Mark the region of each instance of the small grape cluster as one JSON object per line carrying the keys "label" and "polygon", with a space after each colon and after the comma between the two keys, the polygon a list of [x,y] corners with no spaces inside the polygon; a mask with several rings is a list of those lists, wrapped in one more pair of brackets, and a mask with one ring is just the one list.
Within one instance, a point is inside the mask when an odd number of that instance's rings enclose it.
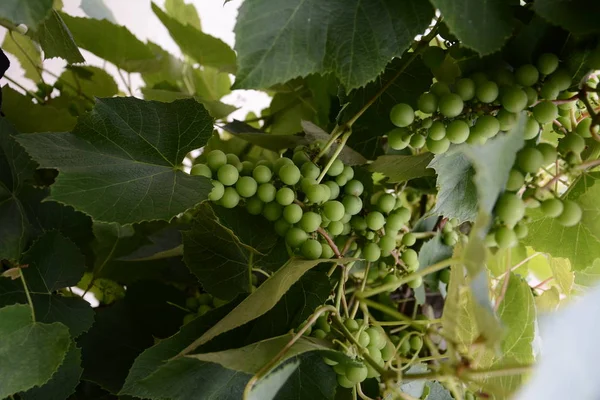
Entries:
{"label": "small grape cluster", "polygon": [[192,296],[187,298],[185,306],[189,313],[184,316],[183,323],[184,325],[190,322],[196,318],[205,314],[213,309],[220,307],[228,303],[229,301],[224,300],[217,298],[213,296],[208,293],[203,293],[197,292]]}
{"label": "small grape cluster", "polygon": [[291,158],[281,157],[273,163],[262,160],[254,164],[248,161],[240,162],[237,156],[214,149],[206,155],[206,163],[193,165],[191,174],[205,176],[213,180],[213,189],[209,195],[209,200],[226,208],[244,206],[250,214],[263,216],[274,224],[275,231],[284,238],[289,250],[308,259],[329,258],[351,254],[369,262],[384,261],[392,266],[401,265],[405,273],[414,271],[419,267],[417,253],[409,247],[415,244],[417,238],[406,229],[412,214],[403,204],[397,194],[381,190],[372,194],[365,190],[365,184],[355,177],[355,170],[338,159],[330,159],[315,163],[310,157],[319,151],[321,143],[309,147],[302,146],[295,149]]}

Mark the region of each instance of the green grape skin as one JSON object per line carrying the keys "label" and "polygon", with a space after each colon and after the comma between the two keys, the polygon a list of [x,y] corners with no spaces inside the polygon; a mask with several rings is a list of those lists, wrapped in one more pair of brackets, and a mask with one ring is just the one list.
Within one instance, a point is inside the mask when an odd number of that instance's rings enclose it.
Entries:
{"label": "green grape skin", "polygon": [[523,186],[525,182],[525,178],[524,176],[519,170],[515,169],[511,169],[506,185],[506,190],[511,191],[517,191]]}
{"label": "green grape skin", "polygon": [[339,197],[340,192],[340,188],[338,184],[333,181],[327,181],[323,184],[328,187],[330,192],[330,195],[328,200],[333,200]]}
{"label": "green grape skin", "polygon": [[445,138],[435,141],[437,140],[432,140],[428,138],[426,143],[427,145],[428,150],[433,154],[440,154],[444,153],[448,150],[450,146],[450,142],[449,139]]}
{"label": "green grape skin", "polygon": [[237,191],[241,197],[247,198],[251,197],[255,195],[257,190],[257,184],[255,180],[251,177],[247,176],[243,176],[238,179],[235,186]]}
{"label": "green grape skin", "polygon": [[363,233],[363,236],[368,240],[374,240],[375,236],[375,232],[371,231],[367,231]]}
{"label": "green grape skin", "polygon": [[337,381],[340,386],[347,389],[351,389],[355,386],[355,382],[348,380],[345,375],[338,374],[337,377]]}
{"label": "green grape skin", "polygon": [[327,333],[320,329],[317,329],[311,333],[311,337],[312,336],[319,339],[324,339],[327,337]]}
{"label": "green grape skin", "polygon": [[366,349],[370,356],[377,362],[383,361],[382,360],[382,354],[380,349],[379,349],[375,346],[371,344],[370,345],[366,347]]}
{"label": "green grape skin", "polygon": [[203,176],[208,178],[212,178],[212,172],[210,168],[205,164],[195,164],[191,169],[190,174],[194,176]]}
{"label": "green grape skin", "polygon": [[216,180],[211,180],[213,187],[211,191],[208,196],[208,199],[213,202],[217,202],[218,201],[223,197],[225,189],[224,185],[220,182]]}
{"label": "green grape skin", "polygon": [[213,172],[217,172],[219,168],[227,163],[227,157],[223,151],[219,150],[212,150],[207,154],[206,159],[206,163]]}
{"label": "green grape skin", "polygon": [[321,243],[322,249],[322,251],[321,258],[325,259],[329,259],[334,257],[335,254],[331,246],[328,244],[324,242]]}
{"label": "green grape skin", "polygon": [[455,231],[444,234],[443,233],[442,239],[446,245],[451,246],[455,246],[459,239],[458,233],[454,232]]}
{"label": "green grape skin", "polygon": [[327,201],[323,206],[323,212],[324,216],[328,218],[331,221],[340,221],[344,217],[345,213],[345,209],[342,203],[334,200],[335,201]]}
{"label": "green grape skin", "polygon": [[304,178],[307,178],[312,180],[316,180],[319,176],[321,172],[320,168],[315,164],[310,161],[304,163],[301,167],[301,173]]}
{"label": "green grape skin", "polygon": [[381,350],[381,357],[383,361],[388,361],[392,359],[395,355],[396,353],[396,349],[394,345],[391,341],[386,341],[386,342],[385,346]]}
{"label": "green grape skin", "polygon": [[395,105],[390,112],[390,119],[393,124],[398,127],[405,127],[410,125],[413,123],[415,115],[414,116],[414,111],[410,105],[404,103],[400,103]]}
{"label": "green grape skin", "polygon": [[451,272],[450,268],[446,268],[442,270],[441,270],[438,276],[440,281],[445,284],[448,285],[450,280]]}
{"label": "green grape skin", "polygon": [[455,85],[455,92],[461,97],[463,101],[467,101],[472,100],[475,96],[475,83],[472,79],[466,78],[462,78],[457,81]]}
{"label": "green grape skin", "polygon": [[434,94],[429,92],[425,92],[419,96],[417,104],[419,110],[426,114],[432,114],[437,111],[438,103],[438,97]]}
{"label": "green grape skin", "polygon": [[200,304],[199,303],[197,298],[193,297],[190,297],[186,299],[186,307],[188,310],[195,311],[197,310]]}
{"label": "green grape skin", "polygon": [[409,342],[411,350],[415,351],[415,352],[420,350],[423,346],[423,339],[419,336],[414,335],[412,336],[411,336],[408,342]]}
{"label": "green grape skin", "polygon": [[239,204],[240,198],[240,197],[238,193],[234,188],[230,187],[226,187],[223,195],[219,202],[220,205],[226,208],[230,209],[235,207]]}
{"label": "green grape skin", "polygon": [[557,106],[553,103],[549,101],[542,101],[535,106],[534,105],[533,112],[533,116],[539,123],[543,124],[550,123],[558,117],[558,111]]}
{"label": "green grape skin", "polygon": [[290,224],[282,218],[281,218],[274,222],[274,229],[277,234],[281,237],[285,237],[287,231],[291,228],[291,224]]}
{"label": "green grape skin", "polygon": [[477,85],[476,90],[476,95],[477,99],[484,103],[490,103],[494,102],[497,98],[499,93],[499,89],[497,84],[492,81],[486,81]]}
{"label": "green grape skin", "polygon": [[571,200],[563,200],[563,211],[556,219],[558,223],[566,227],[570,227],[575,225],[579,223],[582,217],[582,210],[580,206],[575,202]]}
{"label": "green grape skin", "polygon": [[264,165],[256,165],[252,173],[252,175],[256,182],[260,184],[269,182],[272,178],[272,172],[270,168]]}
{"label": "green grape skin", "polygon": [[326,201],[328,197],[326,191],[325,193],[324,185],[317,184],[309,187],[304,191],[309,202],[314,204],[318,204],[322,203]]}
{"label": "green grape skin", "polygon": [[352,215],[348,214],[346,210],[346,212],[344,216],[340,221],[341,222],[345,224],[346,223],[350,222],[350,221],[352,217]]}
{"label": "green grape skin", "polygon": [[415,250],[411,249],[407,249],[402,252],[401,258],[403,262],[410,266],[413,265],[418,265],[419,261],[418,260],[418,255]]}
{"label": "green grape skin", "polygon": [[285,236],[286,243],[293,249],[299,248],[308,238],[308,234],[303,230],[297,227],[291,227],[287,232]]}
{"label": "green grape skin", "polygon": [[350,382],[357,383],[363,382],[367,377],[368,372],[367,368],[363,365],[357,365],[349,364],[346,369],[346,377]]}
{"label": "green grape skin", "polygon": [[346,194],[355,196],[359,196],[363,193],[364,189],[364,185],[359,181],[354,179],[352,179],[345,185],[344,190]]}
{"label": "green grape skin", "polygon": [[334,236],[341,235],[344,230],[344,223],[343,223],[339,221],[331,221],[328,226],[327,228],[330,234]]}
{"label": "green grape skin", "polygon": [[349,180],[353,179],[354,175],[354,169],[350,166],[346,165],[342,174],[344,176]]}
{"label": "green grape skin", "polygon": [[301,173],[298,167],[292,163],[293,164],[288,164],[281,167],[278,173],[278,175],[282,182],[288,185],[294,185],[298,183],[301,177]]}
{"label": "green grape skin", "polygon": [[558,69],[550,75],[550,81],[558,87],[559,91],[563,91],[568,89],[572,85],[572,81],[571,76],[567,70],[561,68]]}
{"label": "green grape skin", "polygon": [[533,86],[539,79],[539,71],[534,65],[530,64],[526,64],[519,67],[515,72],[515,77],[518,83],[523,86]]}
{"label": "green grape skin", "polygon": [[442,82],[436,82],[432,84],[430,88],[430,92],[439,97],[441,97],[447,94],[451,93],[450,89],[448,85]]}
{"label": "green grape skin", "polygon": [[525,87],[523,89],[527,95],[528,99],[528,101],[527,105],[530,106],[531,106],[537,102],[538,98],[538,94],[536,90],[534,88],[530,87]]}
{"label": "green grape skin", "polygon": [[414,233],[410,232],[409,232],[405,234],[404,234],[402,238],[401,243],[406,246],[411,246],[415,244],[416,242],[416,237]]}
{"label": "green grape skin", "polygon": [[532,117],[528,117],[525,122],[524,131],[524,138],[525,140],[529,140],[533,139],[538,136],[538,135],[540,131],[540,126],[536,119]]}
{"label": "green grape skin", "polygon": [[304,258],[312,260],[320,259],[322,252],[322,247],[320,242],[314,239],[307,239],[301,246],[301,253]]}
{"label": "green grape skin", "polygon": [[360,332],[358,337],[357,339],[361,347],[366,347],[368,346],[370,342],[370,338],[368,334],[364,331],[363,331],[361,332]]}
{"label": "green grape skin", "polygon": [[544,160],[544,156],[540,151],[535,148],[531,147],[526,147],[520,151],[517,155],[516,163],[520,169],[524,172],[531,173],[535,173],[543,166]]}
{"label": "green grape skin", "polygon": [[301,219],[298,223],[298,226],[306,232],[310,233],[311,232],[315,232],[320,226],[322,221],[322,217],[318,214],[312,211],[308,211],[303,214]]}
{"label": "green grape skin", "polygon": [[249,214],[254,215],[259,215],[261,214],[263,210],[264,204],[258,197],[254,196],[246,200],[246,209]]}
{"label": "green grape skin", "polygon": [[298,149],[298,151],[295,151],[292,157],[292,160],[294,164],[300,167],[302,165],[307,162],[310,162],[310,159],[303,149]]}
{"label": "green grape skin", "polygon": [[409,144],[408,136],[409,138],[409,132],[404,128],[396,128],[387,133],[388,139],[388,143],[391,148],[397,150],[401,150],[407,147]]}
{"label": "green grape skin", "polygon": [[379,197],[377,201],[377,206],[380,211],[387,214],[387,213],[391,212],[394,208],[396,203],[396,199],[393,195],[388,193],[385,193]]}
{"label": "green grape skin", "polygon": [[438,121],[434,121],[428,131],[428,137],[434,140],[439,140],[445,137],[446,135],[446,128],[445,126],[442,122]]}
{"label": "green grape skin", "polygon": [[446,51],[438,46],[429,46],[423,51],[422,56],[423,63],[430,69],[434,69],[440,67],[444,60],[446,56]]}
{"label": "green grape skin", "polygon": [[460,120],[454,120],[447,126],[446,131],[446,137],[451,143],[458,144],[462,143],[466,141],[468,137],[470,132],[468,124],[464,121]]}
{"label": "green grape skin", "polygon": [[365,331],[368,335],[370,339],[370,345],[375,347],[380,350],[384,348],[386,344],[386,340],[385,333],[381,328],[375,327],[368,327]]}
{"label": "green grape skin", "polygon": [[391,252],[396,246],[396,240],[394,236],[388,235],[383,235],[379,240],[378,245],[381,250],[382,254],[387,255],[389,255]]}
{"label": "green grape skin", "polygon": [[246,176],[251,176],[254,168],[254,163],[246,160],[241,163],[242,167],[242,171],[240,173],[241,175]]}
{"label": "green grape skin", "polygon": [[492,71],[492,80],[497,83],[500,87],[507,86],[512,86],[516,83],[514,75],[511,71],[506,68],[502,67],[498,67]]}
{"label": "green grape skin", "polygon": [[419,149],[423,147],[425,145],[426,141],[426,137],[420,134],[415,134],[411,136],[409,144],[415,149]]}
{"label": "green grape skin", "polygon": [[592,137],[592,129],[593,129],[596,134],[598,131],[598,127],[596,127],[592,128],[592,120],[591,118],[583,118],[578,124],[575,130],[578,135],[584,138],[587,138]]}
{"label": "green grape skin", "polygon": [[359,330],[360,327],[358,322],[354,319],[346,318],[343,323],[346,328],[352,333],[353,333]]}
{"label": "green grape skin", "polygon": [[227,153],[226,155],[227,163],[233,165],[241,164],[241,162],[238,156],[232,153]]}
{"label": "green grape skin", "polygon": [[415,289],[423,285],[423,278],[420,276],[417,277],[407,282],[407,285],[411,288]]}
{"label": "green grape skin", "polygon": [[539,93],[542,99],[551,100],[555,100],[559,97],[560,91],[558,87],[555,83],[551,81],[546,81],[542,86]]}
{"label": "green grape skin", "polygon": [[343,173],[344,168],[344,164],[343,163],[340,159],[335,159],[327,172],[327,175],[334,177],[339,175]]}
{"label": "green grape skin", "polygon": [[519,112],[525,109],[527,105],[528,99],[527,95],[524,91],[517,87],[513,87],[506,89],[502,95],[501,102],[502,105],[507,111],[515,113]]}
{"label": "green grape skin", "polygon": [[576,154],[582,153],[586,146],[585,141],[582,137],[573,132],[572,132],[563,137],[559,142],[558,148],[564,153],[572,152]]}
{"label": "green grape skin", "polygon": [[438,105],[440,113],[446,117],[451,118],[455,117],[461,114],[464,108],[464,104],[462,98],[458,95],[453,93],[449,93],[441,97]]}
{"label": "green grape skin", "polygon": [[470,392],[466,392],[465,395],[464,399],[467,400],[476,400],[475,396]]}
{"label": "green grape skin", "polygon": [[528,229],[527,225],[520,223],[518,223],[513,229],[517,238],[517,239],[521,239],[525,238],[528,234]]}
{"label": "green grape skin", "polygon": [[347,195],[342,198],[342,203],[345,209],[345,212],[351,215],[355,215],[357,214],[362,210],[363,204],[362,200],[359,197],[351,195]]}
{"label": "green grape skin", "polygon": [[277,174],[279,174],[279,172],[283,166],[288,165],[293,165],[293,161],[290,159],[286,157],[281,157],[276,160],[273,165],[273,171]]}
{"label": "green grape skin", "polygon": [[350,223],[353,228],[358,232],[359,232],[363,231],[367,229],[367,224],[364,218],[360,216],[353,216]]}
{"label": "green grape skin", "polygon": [[276,190],[275,186],[270,183],[264,183],[260,185],[259,185],[257,189],[257,195],[259,199],[265,203],[269,203],[275,200],[277,190]]}
{"label": "green grape skin", "polygon": [[338,378],[341,376],[345,378],[346,362],[340,362],[333,366],[333,370],[335,371],[338,376]]}
{"label": "green grape skin", "polygon": [[536,64],[537,68],[541,74],[545,75],[549,75],[552,73],[558,68],[559,60],[557,56],[551,53],[543,53],[538,59]]}
{"label": "green grape skin", "polygon": [[505,249],[513,247],[518,243],[518,239],[516,233],[511,229],[505,226],[501,226],[496,229],[494,236],[498,247],[502,249]]}
{"label": "green grape skin", "polygon": [[494,116],[488,115],[484,115],[479,117],[475,124],[475,129],[479,130],[481,134],[488,138],[495,136],[499,132],[500,128],[500,124],[498,120]]}
{"label": "green grape skin", "polygon": [[381,250],[376,243],[371,242],[367,242],[363,247],[362,252],[362,254],[366,261],[371,262],[373,262],[378,261],[381,255]]}
{"label": "green grape skin", "polygon": [[275,202],[271,202],[266,204],[265,204],[263,208],[263,216],[268,220],[272,222],[276,221],[278,219],[282,216],[282,213],[283,209],[281,205]]}
{"label": "green grape skin", "polygon": [[496,116],[499,123],[499,129],[502,131],[509,131],[516,125],[517,119],[517,114],[510,112],[505,109],[501,109]]}
{"label": "green grape skin", "polygon": [[280,205],[285,206],[292,204],[296,197],[294,191],[290,188],[286,187],[282,187],[277,191],[275,200],[280,204]]}
{"label": "green grape skin", "polygon": [[514,193],[503,193],[495,205],[495,213],[504,223],[510,227],[514,226],[519,221],[522,219],[525,213],[525,206],[522,200]]}
{"label": "green grape skin", "polygon": [[551,144],[547,143],[539,143],[536,147],[542,154],[544,158],[544,165],[548,165],[556,161],[557,157],[557,150]]}
{"label": "green grape skin", "polygon": [[218,179],[222,184],[226,186],[230,186],[234,185],[237,181],[239,177],[239,172],[235,166],[229,164],[225,164],[218,169],[217,174]]}
{"label": "green grape skin", "polygon": [[374,231],[376,231],[382,228],[385,224],[385,218],[383,214],[377,211],[372,211],[367,214],[367,215],[365,219],[368,228]]}

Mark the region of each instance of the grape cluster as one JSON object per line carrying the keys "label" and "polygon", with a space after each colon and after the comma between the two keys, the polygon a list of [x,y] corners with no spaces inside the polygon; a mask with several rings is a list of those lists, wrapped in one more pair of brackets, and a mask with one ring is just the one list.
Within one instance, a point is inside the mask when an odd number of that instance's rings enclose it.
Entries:
{"label": "grape cluster", "polygon": [[184,316],[183,323],[184,325],[190,322],[196,318],[205,314],[215,308],[220,307],[228,303],[228,301],[217,298],[213,296],[208,293],[203,293],[197,292],[192,296],[187,298],[185,307],[190,312]]}

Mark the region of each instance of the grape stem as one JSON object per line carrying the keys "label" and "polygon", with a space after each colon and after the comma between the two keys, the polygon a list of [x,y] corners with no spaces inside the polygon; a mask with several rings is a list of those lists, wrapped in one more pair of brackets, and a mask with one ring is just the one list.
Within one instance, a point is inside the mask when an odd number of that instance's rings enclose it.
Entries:
{"label": "grape stem", "polygon": [[42,104],[44,104],[45,100],[39,96],[37,94],[30,91],[20,84],[5,74],[3,77],[4,78],[8,81],[22,90],[27,94],[31,96],[37,100]]}
{"label": "grape stem", "polygon": [[35,311],[31,296],[28,287],[22,270],[23,266],[18,267],[20,276],[24,289],[29,305],[31,309],[33,323],[34,322],[35,324],[36,320]]}
{"label": "grape stem", "polygon": [[482,369],[459,368],[451,375],[446,373],[442,374],[435,372],[431,372],[412,374],[403,375],[403,381],[410,382],[420,380],[437,380],[454,377],[469,379],[475,379],[499,377],[524,374],[529,372],[533,369],[534,365],[510,365],[506,366],[499,366]]}
{"label": "grape stem", "polygon": [[363,393],[360,382],[356,386],[357,391],[360,398],[364,400],[374,400]]}
{"label": "grape stem", "polygon": [[321,226],[317,230],[318,233],[326,240],[328,244],[332,249],[334,253],[337,258],[342,258],[342,257],[338,248],[331,238],[327,233]]}
{"label": "grape stem", "polygon": [[[573,168],[572,171],[584,171],[595,167],[600,165],[600,159],[596,159],[584,162]],[[542,187],[542,189],[549,190],[549,188],[563,176],[569,171],[561,171],[554,176],[551,180]]]}
{"label": "grape stem", "polygon": [[333,155],[328,161],[318,178],[316,183],[320,183],[343,149],[348,139],[352,132],[350,128],[343,133],[343,134],[340,142],[336,148]]}

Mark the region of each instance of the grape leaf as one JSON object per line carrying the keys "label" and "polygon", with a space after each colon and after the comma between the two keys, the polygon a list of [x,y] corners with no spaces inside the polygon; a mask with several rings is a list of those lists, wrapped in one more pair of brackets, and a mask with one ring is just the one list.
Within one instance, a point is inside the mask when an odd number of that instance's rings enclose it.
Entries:
{"label": "grape leaf", "polygon": [[155,14],[167,28],[173,39],[179,46],[183,53],[188,55],[201,65],[206,66],[213,67],[225,72],[235,73],[235,68],[236,58],[235,53],[226,43],[219,39],[204,33],[190,25],[183,24],[160,9],[156,4],[152,3],[152,9]]}
{"label": "grape leaf", "polygon": [[257,381],[252,390],[248,396],[248,400],[273,400],[278,392],[290,377],[298,368],[300,364],[296,359],[292,362],[286,363],[283,366],[279,367],[264,377]]}
{"label": "grape leaf", "polygon": [[272,223],[270,223],[261,216],[257,216],[249,215],[247,211],[241,208],[228,209],[218,206],[213,208],[215,214],[221,225],[231,230],[242,243],[264,254],[273,247],[279,238],[272,227]]}
{"label": "grape leaf", "polygon": [[600,14],[600,4],[593,0],[577,0],[573,1],[565,0],[536,0],[533,6],[534,11],[539,15],[551,23],[559,26],[577,35],[582,35],[600,32],[600,28],[598,25],[596,16]]}
{"label": "grape leaf", "polygon": [[4,398],[15,393],[27,390],[35,386],[40,386],[48,382],[64,360],[71,342],[67,327],[59,323],[45,324],[33,321],[30,308],[26,305],[13,305],[0,309],[0,371],[2,375],[0,382],[0,398]]}
{"label": "grape leaf", "polygon": [[184,25],[189,25],[200,31],[202,30],[201,26],[201,22],[196,8],[193,4],[188,4],[183,0],[166,0],[164,5],[166,11],[170,16],[178,21]]}
{"label": "grape leaf", "polygon": [[[419,263],[419,270],[423,269],[438,262],[442,261],[451,257],[453,252],[452,247],[448,246],[443,243],[441,234],[438,234],[423,244],[419,251],[418,257]],[[422,285],[415,289],[415,296],[418,304],[425,304],[425,287]],[[429,286],[433,286],[433,289],[438,290],[439,281],[433,273],[425,277],[425,283]]]}
{"label": "grape leaf", "polygon": [[38,27],[36,32],[31,32],[30,36],[40,44],[44,52],[45,59],[59,57],[64,59],[69,63],[83,63],[85,60],[73,38],[71,33],[62,18],[60,13],[53,9],[48,18]]}
{"label": "grape leaf", "polygon": [[545,313],[549,313],[553,312],[557,310],[561,300],[560,297],[560,291],[554,286],[549,289],[544,291],[541,295],[537,296],[534,298],[536,309],[539,314]]}
{"label": "grape leaf", "polygon": [[236,50],[238,54],[238,71],[234,88],[263,88],[298,77],[318,73],[323,75],[333,73],[347,89],[353,89],[364,85],[375,78],[381,72],[392,57],[401,55],[408,47],[416,35],[422,33],[432,21],[433,10],[427,2],[415,0],[392,1],[388,0],[366,5],[357,0],[347,1],[337,0],[328,2],[291,0],[278,2],[276,6],[268,0],[256,0],[242,4],[240,8],[235,30],[236,36]]}
{"label": "grape leaf", "polygon": [[[193,96],[182,92],[166,90],[141,88],[145,100],[154,100],[167,103],[175,101],[175,100],[192,98]],[[204,106],[212,117],[218,119],[223,119],[237,109],[236,107],[216,100],[207,100],[197,97],[193,97]]]}
{"label": "grape leaf", "polygon": [[513,19],[510,2],[502,0],[497,0],[482,2],[478,0],[431,0],[434,6],[438,8],[443,16],[446,23],[462,44],[475,50],[481,55],[490,54],[500,49],[511,34],[513,29]]}
{"label": "grape leaf", "polygon": [[434,175],[434,171],[428,167],[433,158],[433,154],[429,153],[424,153],[417,155],[386,155],[380,156],[368,167],[370,171],[382,173],[389,178],[388,182],[393,183],[404,182],[416,178]]}
{"label": "grape leaf", "polygon": [[3,50],[12,54],[16,57],[24,71],[24,76],[29,79],[35,82],[40,82],[40,71],[42,67],[42,61],[40,51],[36,45],[32,42],[30,38],[15,31],[6,34],[2,45]]}
{"label": "grape leaf", "polygon": [[75,95],[84,94],[91,98],[96,97],[111,97],[117,94],[119,89],[113,77],[103,69],[97,67],[87,66],[69,66],[61,75],[59,79],[63,85],[62,91]]}
{"label": "grape leaf", "polygon": [[62,400],[67,398],[74,392],[76,387],[79,383],[81,375],[83,370],[80,365],[81,361],[81,351],[72,341],[70,347],[65,357],[63,362],[58,369],[52,376],[51,380],[42,386],[30,389],[26,392],[20,394],[21,399],[26,400]]}
{"label": "grape leaf", "polygon": [[583,270],[575,271],[575,279],[574,283],[581,286],[587,287],[591,287],[595,285],[600,279],[600,259],[595,259],[593,264]]}
{"label": "grape leaf", "polygon": [[6,19],[16,24],[24,24],[31,28],[35,29],[36,26],[45,19],[52,8],[53,4],[53,0],[4,0],[0,5],[0,18]]}
{"label": "grape leaf", "polygon": [[430,381],[426,383],[426,387],[425,389],[428,393],[424,400],[452,400],[453,398],[448,390],[437,381]]}
{"label": "grape leaf", "polygon": [[[78,46],[87,50],[101,58],[114,64],[118,67],[128,72],[149,72],[154,71],[160,66],[155,55],[149,47],[134,36],[126,27],[114,24],[106,20],[101,20],[86,18],[74,17],[64,13],[58,13],[66,24],[74,39]],[[98,40],[97,33],[102,32],[103,40]]]}
{"label": "grape leaf", "polygon": [[564,227],[557,222],[555,218],[545,217],[538,209],[531,212],[532,221],[529,227],[529,235],[522,241],[526,244],[531,246],[538,251],[548,253],[555,257],[561,257],[569,259],[573,271],[582,271],[591,266],[600,256],[600,206],[596,200],[600,194],[600,186],[597,182],[600,178],[600,172],[593,172],[582,175],[580,179],[573,184],[565,198],[575,201],[581,206],[583,213],[581,221],[572,227]]}
{"label": "grape leaf", "polygon": [[18,140],[41,167],[58,169],[60,173],[52,187],[49,199],[67,204],[91,216],[96,220],[126,224],[150,220],[168,220],[205,199],[213,186],[205,177],[192,176],[177,170],[185,155],[190,151],[204,145],[212,133],[212,121],[205,109],[193,100],[182,100],[171,103],[148,102],[132,98],[113,98],[109,99],[98,99],[92,112],[80,119],[73,133],[48,133],[33,135],[19,135]]}
{"label": "grape leaf", "polygon": [[[306,134],[305,138],[306,138],[308,144],[312,143],[317,140],[328,142],[331,137],[329,133],[328,133],[310,121],[301,121],[302,128]],[[349,146],[345,146],[337,157],[346,165],[354,166],[357,165],[363,165],[367,163],[367,159]],[[339,145],[334,142],[330,148],[330,153],[333,154]]]}
{"label": "grape leaf", "polygon": [[469,346],[477,338],[478,332],[477,325],[474,315],[475,314],[473,296],[467,283],[464,268],[461,264],[452,265],[450,279],[447,291],[447,295],[442,316],[442,324],[445,334],[457,344],[463,346]]}

